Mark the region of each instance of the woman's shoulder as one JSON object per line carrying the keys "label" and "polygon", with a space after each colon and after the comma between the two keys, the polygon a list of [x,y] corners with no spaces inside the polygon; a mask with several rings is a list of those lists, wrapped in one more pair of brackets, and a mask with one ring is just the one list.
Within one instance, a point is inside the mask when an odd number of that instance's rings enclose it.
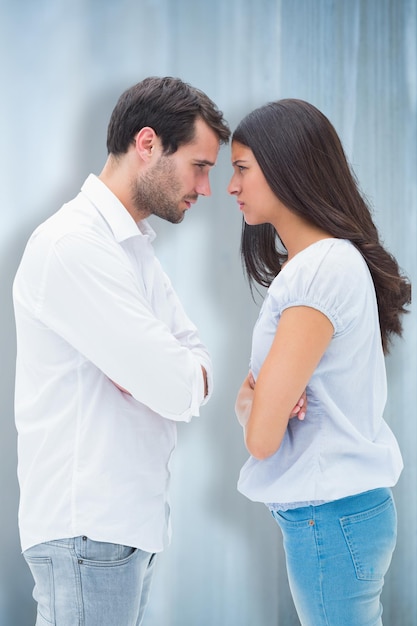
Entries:
{"label": "woman's shoulder", "polygon": [[296,255],[288,263],[287,267],[303,265],[315,265],[319,264],[326,259],[329,259],[331,262],[338,261],[342,263],[356,259],[361,259],[362,256],[358,249],[349,240],[328,237],[317,241],[308,246]]}
{"label": "woman's shoulder", "polygon": [[[288,262],[270,286],[269,294],[275,309],[281,311],[290,306],[303,305],[319,309],[336,321],[347,311],[357,307],[365,297],[371,284],[369,271],[361,254],[351,242],[346,240],[329,238],[318,241],[299,253]],[[339,327],[339,323],[334,322],[335,328]]]}
{"label": "woman's shoulder", "polygon": [[348,240],[332,238],[326,238],[318,241],[312,244],[293,257],[283,268],[278,278],[282,275],[280,279],[305,283],[311,280],[323,278],[327,281],[332,276],[339,279],[355,276],[360,276],[363,272],[367,273],[367,268],[366,263],[358,249]]}

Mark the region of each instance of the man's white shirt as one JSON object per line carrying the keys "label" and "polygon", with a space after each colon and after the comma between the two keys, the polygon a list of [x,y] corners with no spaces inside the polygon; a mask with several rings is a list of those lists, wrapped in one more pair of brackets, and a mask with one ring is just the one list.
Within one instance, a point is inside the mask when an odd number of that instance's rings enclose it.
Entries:
{"label": "man's white shirt", "polygon": [[[19,519],[22,549],[50,540],[87,534],[93,540],[125,544],[151,552],[161,551],[170,538],[168,493],[171,455],[176,445],[176,421],[189,421],[212,392],[212,371],[210,357],[155,256],[152,244],[155,234],[145,219],[136,224],[126,209],[97,177],[90,174],[78,196],[35,230],[28,243],[15,279],[13,290],[17,335],[15,410],[18,435],[18,473],[21,492]],[[204,384],[201,365],[207,370],[209,394],[204,400]]]}

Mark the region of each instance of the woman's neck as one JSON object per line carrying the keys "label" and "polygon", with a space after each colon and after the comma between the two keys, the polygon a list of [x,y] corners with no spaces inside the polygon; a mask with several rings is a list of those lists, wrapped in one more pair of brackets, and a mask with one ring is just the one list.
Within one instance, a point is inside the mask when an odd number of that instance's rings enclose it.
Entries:
{"label": "woman's neck", "polygon": [[331,234],[318,227],[313,225],[303,218],[288,210],[281,213],[279,223],[274,224],[278,234],[288,253],[288,261],[297,254],[312,244],[323,239],[332,238]]}

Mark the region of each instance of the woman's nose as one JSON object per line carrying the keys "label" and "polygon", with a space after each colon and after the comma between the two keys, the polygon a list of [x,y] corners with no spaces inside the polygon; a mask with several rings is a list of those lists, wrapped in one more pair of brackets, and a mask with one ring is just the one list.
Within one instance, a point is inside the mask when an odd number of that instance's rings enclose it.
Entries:
{"label": "woman's nose", "polygon": [[227,188],[227,192],[232,195],[237,193],[238,192],[237,185],[235,181],[235,176],[233,175],[231,179]]}

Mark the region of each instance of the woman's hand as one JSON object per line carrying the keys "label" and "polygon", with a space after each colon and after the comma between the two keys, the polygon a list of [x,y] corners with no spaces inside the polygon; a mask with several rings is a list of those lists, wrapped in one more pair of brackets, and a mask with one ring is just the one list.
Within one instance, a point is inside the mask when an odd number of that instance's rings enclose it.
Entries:
{"label": "woman's hand", "polygon": [[292,411],[290,415],[290,419],[296,417],[301,421],[305,419],[307,408],[307,397],[306,390],[305,390]]}
{"label": "woman's hand", "polygon": [[[245,427],[251,411],[255,386],[255,380],[251,371],[249,371],[248,375],[244,381],[238,393],[235,405],[235,410],[239,423],[244,427]],[[305,390],[294,407],[289,417],[290,419],[296,417],[301,421],[305,418],[307,407],[307,395]]]}
{"label": "woman's hand", "polygon": [[235,412],[239,422],[243,428],[245,427],[251,411],[254,393],[255,382],[252,374],[250,371],[248,375],[244,380],[238,393],[235,404]]}

